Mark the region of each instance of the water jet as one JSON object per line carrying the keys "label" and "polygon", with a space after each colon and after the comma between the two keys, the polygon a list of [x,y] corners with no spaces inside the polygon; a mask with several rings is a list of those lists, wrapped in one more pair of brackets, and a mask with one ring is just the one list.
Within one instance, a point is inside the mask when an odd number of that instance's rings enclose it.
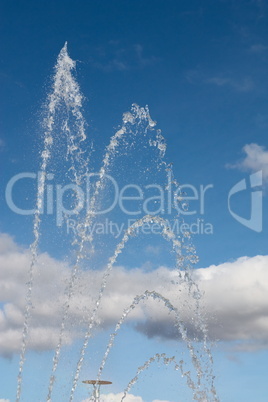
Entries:
{"label": "water jet", "polygon": [[[176,233],[173,229],[177,221],[184,222],[180,214],[187,206],[179,185],[174,177],[172,165],[163,160],[166,148],[165,140],[149,113],[149,108],[133,104],[130,111],[123,114],[122,123],[110,140],[105,150],[104,157],[95,182],[91,184],[90,193],[85,210],[81,207],[84,201],[81,185],[92,175],[90,154],[87,149],[85,129],[86,125],[82,112],[82,94],[73,74],[75,63],[68,54],[66,43],[58,57],[52,84],[52,90],[48,97],[45,117],[43,121],[44,133],[44,140],[38,184],[36,207],[34,215],[34,239],[31,249],[31,259],[28,282],[17,387],[16,402],[20,401],[22,392],[24,364],[34,303],[33,296],[40,239],[40,229],[44,219],[44,204],[46,184],[52,177],[49,169],[53,169],[54,174],[58,173],[59,155],[63,158],[62,164],[65,170],[59,173],[59,177],[68,178],[68,184],[60,188],[60,212],[54,217],[57,228],[63,229],[63,221],[71,216],[76,218],[80,230],[74,231],[70,247],[74,256],[70,264],[70,274],[65,289],[59,322],[56,346],[53,353],[52,366],[48,381],[46,401],[51,402],[54,396],[57,371],[65,344],[65,335],[70,332],[73,299],[76,295],[78,283],[83,274],[95,264],[90,249],[99,247],[102,255],[104,249],[103,242],[96,233],[88,230],[102,217],[99,213],[101,200],[107,196],[107,177],[118,158],[126,155],[126,165],[119,170],[126,181],[125,171],[128,166],[133,177],[142,176],[149,190],[160,188],[149,183],[149,172],[164,178],[165,188],[169,200],[168,209],[161,208],[162,191],[144,201],[144,197],[136,194],[132,200],[140,201],[142,206],[140,214],[120,232],[119,240],[110,236],[111,250],[103,265],[99,263],[102,275],[97,293],[92,296],[92,302],[89,308],[86,300],[83,307],[86,312],[74,332],[82,342],[77,362],[73,361],[71,366],[76,368],[72,378],[69,396],[69,402],[74,400],[83,366],[87,358],[88,345],[101,321],[99,317],[104,297],[119,257],[135,236],[139,236],[142,228],[158,227],[157,236],[169,244],[174,263],[174,274],[169,285],[173,289],[178,286],[173,296],[178,305],[163,294],[153,289],[147,289],[135,296],[130,305],[126,304],[111,336],[95,380],[84,380],[84,384],[93,385],[93,396],[95,401],[100,401],[100,386],[113,383],[101,379],[104,366],[122,324],[144,304],[158,302],[172,316],[177,340],[184,343],[187,350],[194,374],[183,371],[183,361],[175,365],[175,369],[180,371],[186,379],[194,400],[203,401],[217,401],[212,368],[213,361],[210,349],[205,321],[201,311],[200,302],[202,295],[191,274],[191,267],[199,260],[191,241],[191,233],[187,230],[183,233]],[[128,383],[123,399],[142,371],[148,368],[152,362],[175,363],[175,357],[167,358],[165,354],[157,353],[138,368],[137,375]],[[133,154],[139,159],[152,161],[153,167],[138,167],[138,175],[132,172],[137,163],[131,165],[129,161]],[[157,205],[155,214],[143,214],[144,205],[148,205],[153,200]],[[63,197],[69,190],[73,192],[74,198],[69,207],[63,206]],[[184,324],[183,309],[188,310],[191,315],[191,326]],[[121,212],[108,211],[125,220],[125,215]],[[137,190],[137,186],[127,183],[125,188]],[[195,348],[194,341],[198,338],[201,347]],[[91,294],[94,291],[88,284],[87,292]],[[124,194],[124,200],[129,201],[130,197]],[[180,292],[186,295],[185,299],[180,298]],[[145,157],[141,157],[141,152],[145,152]],[[138,150],[134,153],[135,146]]]}

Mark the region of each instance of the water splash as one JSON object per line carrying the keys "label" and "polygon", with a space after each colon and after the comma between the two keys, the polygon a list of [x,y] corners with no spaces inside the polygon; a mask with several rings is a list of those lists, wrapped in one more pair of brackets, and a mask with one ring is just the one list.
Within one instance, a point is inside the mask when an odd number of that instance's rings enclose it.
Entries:
{"label": "water splash", "polygon": [[[182,373],[187,379],[187,386],[193,390],[193,399],[199,401],[209,401],[209,394],[213,396],[213,401],[218,401],[217,396],[213,382],[213,378],[209,378],[210,386],[207,390],[207,385],[203,383],[203,390],[202,387],[201,380],[204,379],[204,372],[202,368],[202,360],[196,353],[190,338],[188,336],[186,327],[180,317],[179,310],[170,302],[171,301],[157,292],[146,290],[143,294],[135,297],[132,304],[125,310],[122,316],[116,325],[114,331],[110,336],[110,340],[108,344],[102,361],[100,365],[97,377],[97,381],[99,381],[113,345],[116,337],[122,325],[125,321],[130,313],[142,302],[151,298],[154,300],[162,301],[169,312],[173,312],[175,315],[175,325],[182,339],[187,346],[191,357],[192,363],[196,371],[197,377],[197,384],[191,377],[190,371],[184,373],[182,367],[183,361],[180,362],[180,367],[176,364],[175,368],[176,370],[180,369]],[[175,357],[167,358],[165,354],[159,355],[158,352],[155,356],[146,361],[144,365],[139,368],[136,375],[129,383],[124,392],[123,400],[130,389],[137,381],[140,374],[149,367],[151,363],[162,358],[164,359],[164,364],[168,364],[175,361]]]}
{"label": "water splash", "polygon": [[[23,369],[24,364],[32,305],[32,290],[34,282],[34,268],[38,255],[37,251],[40,238],[40,228],[47,169],[56,145],[60,143],[63,137],[65,142],[65,159],[69,162],[68,177],[75,185],[80,186],[89,173],[89,161],[83,149],[83,145],[86,139],[85,129],[86,125],[82,112],[82,106],[83,96],[73,74],[76,64],[68,55],[66,42],[58,57],[54,75],[52,89],[47,101],[47,112],[43,122],[44,132],[44,147],[41,157],[41,171],[37,195],[36,210],[34,221],[34,241],[31,246],[31,260],[25,308],[16,402],[20,401]],[[59,362],[70,304],[82,260],[86,257],[85,246],[88,242],[93,243],[93,235],[88,235],[87,231],[97,217],[97,204],[101,194],[105,187],[106,176],[121,148],[131,149],[138,134],[142,132],[144,137],[148,135],[148,145],[155,148],[158,154],[157,170],[164,168],[170,183],[174,184],[178,190],[176,196],[183,208],[187,208],[185,204],[183,195],[179,190],[179,184],[174,178],[172,166],[166,163],[163,158],[166,150],[166,141],[150,115],[148,107],[142,108],[137,105],[133,104],[130,112],[124,113],[122,125],[111,138],[110,142],[106,149],[95,187],[94,193],[90,200],[85,216],[80,215],[80,204],[76,209],[77,216],[80,221],[80,230],[72,244],[77,247],[76,259],[71,271],[70,278],[66,291],[66,300],[63,307],[58,343],[54,355],[47,396],[47,402],[51,401],[57,367]],[[116,248],[113,256],[109,259],[92,313],[88,322],[83,344],[75,371],[69,402],[73,400],[88,343],[95,325],[98,311],[109,276],[118,257],[131,237],[135,235],[138,229],[145,224],[158,224],[162,229],[161,236],[172,243],[172,248],[176,257],[176,264],[179,282],[187,284],[189,298],[195,301],[193,324],[198,328],[202,335],[203,346],[207,359],[206,364],[212,366],[213,361],[207,339],[207,329],[200,308],[201,293],[191,274],[191,266],[198,261],[195,250],[191,243],[191,236],[189,232],[185,232],[179,237],[174,234],[169,223],[163,217],[147,215],[137,221],[128,228]],[[100,377],[117,333],[126,317],[141,301],[150,298],[162,301],[169,311],[175,312],[175,324],[179,331],[181,337],[187,345],[192,361],[197,373],[197,384],[191,378],[190,373],[184,373],[189,387],[195,391],[194,396],[200,400],[206,400],[202,397],[208,392],[212,393],[215,401],[217,400],[212,379],[212,369],[207,367],[203,371],[201,358],[196,353],[183,322],[179,316],[179,311],[172,305],[170,301],[159,293],[147,290],[144,294],[135,298],[132,305],[125,310],[111,337],[98,373],[98,379]],[[168,358],[163,354],[157,354],[142,365],[133,379],[129,383],[125,391],[126,393],[138,378],[139,374],[153,362],[162,360],[167,364],[174,362],[174,358]],[[211,387],[200,391],[201,379],[210,381]],[[61,119],[60,130],[55,129],[58,123],[57,112]],[[175,364],[175,368],[182,370],[182,360],[179,365]]]}
{"label": "water splash", "polygon": [[123,398],[122,396],[121,402],[125,399],[127,395],[133,386],[138,380],[141,373],[149,368],[152,363],[157,362],[159,362],[158,363],[162,361],[165,366],[169,365],[173,363],[174,364],[174,368],[176,371],[180,371],[182,377],[186,377],[187,381],[188,388],[194,390],[195,386],[195,385],[191,378],[190,372],[185,372],[183,368],[184,362],[183,360],[180,360],[179,365],[176,361],[174,355],[173,357],[169,357],[164,353],[161,354],[157,353],[156,354],[147,360],[143,365],[138,368],[136,374],[129,382],[127,386],[124,391]]}
{"label": "water splash", "polygon": [[[77,185],[81,184],[81,177],[85,174],[86,164],[82,157],[83,153],[81,147],[81,143],[86,140],[85,127],[85,121],[81,111],[83,98],[80,92],[79,86],[72,73],[75,68],[76,64],[68,55],[66,42],[58,57],[53,78],[52,90],[47,100],[46,115],[43,121],[44,135],[44,148],[41,154],[41,164],[39,177],[36,208],[33,231],[34,235],[34,241],[31,246],[31,262],[28,276],[26,302],[20,359],[17,389],[16,402],[20,400],[21,393],[22,375],[25,358],[26,349],[32,305],[32,292],[34,281],[34,268],[37,258],[37,251],[40,238],[40,233],[41,215],[43,212],[45,185],[47,170],[53,150],[60,134],[60,139],[65,136],[67,145],[66,148],[66,160],[70,160],[70,178],[73,183]],[[65,108],[66,116],[63,120],[60,133],[55,131],[56,116],[61,108]],[[62,117],[65,114],[61,113]]]}
{"label": "water splash", "polygon": [[[100,191],[104,189],[105,185],[105,177],[111,166],[112,161],[116,154],[118,148],[123,141],[126,146],[125,137],[127,133],[137,134],[131,131],[130,126],[135,125],[146,124],[146,131],[152,129],[156,123],[151,119],[148,107],[143,108],[133,103],[131,110],[131,113],[129,112],[123,114],[123,123],[120,129],[111,137],[109,145],[107,146],[101,169],[98,174],[99,178],[96,183],[94,193],[87,208],[86,216],[81,220],[79,233],[73,244],[78,246],[78,250],[76,260],[72,270],[69,283],[66,291],[67,297],[63,310],[63,314],[61,324],[59,338],[53,359],[53,364],[52,371],[50,376],[48,393],[47,398],[47,402],[51,401],[51,397],[55,380],[55,374],[59,361],[68,314],[71,298],[73,294],[73,290],[81,260],[85,257],[84,252],[85,244],[88,242],[92,243],[94,238],[86,233],[88,229],[96,217],[97,213],[96,205]],[[90,331],[94,325],[94,321],[106,283],[108,275],[105,274],[102,283],[98,299],[96,303],[96,311],[94,309],[90,323]],[[158,133],[156,143],[153,145],[158,147],[159,141],[163,142]],[[161,157],[164,155],[161,149]],[[118,248],[118,254],[121,252]],[[78,111],[76,111],[76,115],[78,115]],[[125,239],[124,237],[123,242],[124,244]],[[109,271],[109,264],[108,266],[108,273]]]}
{"label": "water splash", "polygon": [[[136,231],[145,224],[157,224],[161,226],[162,230],[160,234],[165,240],[172,242],[172,247],[177,256],[178,276],[182,279],[182,274],[180,269],[184,259],[184,257],[181,252],[181,243],[171,229],[167,221],[161,217],[148,215],[133,223],[126,231],[122,240],[117,246],[114,254],[110,259],[103,276],[102,282],[97,300],[90,319],[87,331],[85,335],[84,342],[80,354],[70,396],[70,402],[73,401],[74,394],[77,386],[85,354],[89,340],[91,337],[94,326],[95,320],[101,301],[105,289],[107,284],[107,280],[116,261],[119,255],[123,250],[130,237],[135,235]],[[188,282],[190,292],[194,287],[194,297],[197,302],[197,309],[199,309],[198,298],[199,300],[199,291],[191,277],[190,272],[184,271],[183,280]],[[195,356],[193,347],[192,347],[184,329],[181,326],[181,335],[184,334],[182,339],[187,342],[193,358],[193,362],[197,361]],[[165,305],[170,307],[170,312],[174,308],[168,300],[159,295],[160,299],[165,300]],[[202,322],[202,328],[200,324],[201,331],[203,331],[205,339],[206,328],[200,316],[200,322]],[[157,293],[147,291],[143,297],[145,298],[149,295],[153,295],[157,298]],[[206,353],[210,354],[210,349],[206,346]],[[104,359],[103,367],[109,353],[109,351]],[[136,305],[136,301],[133,306],[131,306],[130,310]],[[195,312],[199,317],[199,311]],[[196,366],[197,370],[199,370],[199,366]],[[101,373],[103,368],[99,368]],[[200,379],[202,375],[200,372]],[[191,258],[188,255],[187,258]],[[99,380],[100,372],[98,378]]]}
{"label": "water splash", "polygon": [[[55,142],[60,142],[65,136],[66,150],[65,160],[69,162],[70,166],[68,170],[68,176],[71,182],[76,186],[80,186],[87,173],[89,158],[84,156],[83,144],[87,137],[85,130],[86,124],[82,112],[82,106],[83,96],[79,86],[74,76],[73,72],[76,66],[76,62],[70,58],[67,49],[67,42],[66,42],[58,57],[55,69],[55,74],[53,78],[52,92],[49,97],[47,107],[48,115],[43,123],[50,129],[50,134],[48,142],[52,145],[53,141],[52,133],[54,134]],[[53,128],[55,123],[56,113],[60,114],[62,121],[60,132],[53,132]],[[53,373],[59,358],[62,339],[61,335],[60,343],[56,349],[53,361]],[[47,400],[51,400],[51,392],[55,378],[51,375],[50,382],[50,386]],[[78,214],[81,208],[79,198],[73,213]],[[61,329],[62,334],[65,327],[66,316],[63,314]],[[67,291],[67,299],[71,297],[72,290],[70,286]]]}
{"label": "water splash", "polygon": [[72,113],[76,120],[76,131],[71,133],[68,123],[69,117],[65,120],[63,126],[68,139],[67,153],[67,157],[70,157],[76,183],[79,182],[77,171],[75,165],[81,166],[81,152],[78,146],[80,142],[84,141],[86,137],[84,119],[80,110],[81,106],[82,96],[80,95],[79,86],[74,79],[71,72],[75,67],[75,63],[68,55],[66,42],[58,57],[55,69],[55,74],[53,78],[53,82],[52,91],[47,100],[46,115],[43,121],[44,135],[44,147],[41,156],[41,162],[37,194],[36,209],[33,228],[34,240],[30,248],[31,252],[31,261],[28,276],[26,300],[22,338],[22,342],[19,365],[19,370],[17,386],[16,401],[20,400],[21,393],[23,366],[24,366],[27,342],[32,305],[32,292],[34,281],[34,268],[37,258],[37,251],[40,238],[40,233],[41,215],[43,212],[45,185],[48,164],[51,158],[52,149],[55,135],[54,129],[56,113],[63,102],[68,111]]}
{"label": "water splash", "polygon": [[101,301],[104,292],[107,284],[107,280],[118,257],[122,252],[126,244],[131,236],[135,235],[135,231],[142,226],[147,223],[159,223],[163,228],[163,236],[166,236],[166,233],[168,233],[167,240],[173,240],[173,247],[178,248],[181,244],[176,240],[175,235],[172,237],[170,229],[167,223],[163,218],[157,217],[146,216],[141,219],[133,223],[126,231],[122,239],[115,249],[114,255],[110,257],[109,262],[105,271],[103,277],[98,296],[91,316],[89,322],[87,331],[85,335],[84,342],[80,354],[79,360],[78,360],[76,372],[74,378],[70,397],[70,401],[73,401],[74,393],[76,389],[80,374],[85,354],[88,344],[90,338],[92,334],[92,329],[94,328],[94,324],[95,320]]}
{"label": "water splash", "polygon": [[184,342],[186,344],[190,354],[192,362],[197,374],[197,382],[196,385],[189,375],[189,379],[191,382],[194,393],[194,399],[199,400],[204,397],[208,398],[208,393],[212,393],[214,397],[214,392],[213,381],[208,391],[206,388],[206,384],[203,385],[203,390],[199,390],[202,386],[201,382],[204,377],[204,372],[202,368],[202,360],[196,353],[192,343],[187,333],[187,330],[183,322],[180,317],[179,310],[166,298],[159,293],[154,291],[149,291],[147,290],[141,295],[135,297],[133,302],[124,312],[121,318],[116,325],[113,333],[111,334],[109,342],[98,372],[97,379],[99,381],[101,377],[103,370],[111,350],[114,344],[115,338],[129,314],[143,301],[147,300],[150,298],[163,302],[165,307],[167,308],[169,312],[173,312],[175,315],[175,326],[178,330],[180,336]]}

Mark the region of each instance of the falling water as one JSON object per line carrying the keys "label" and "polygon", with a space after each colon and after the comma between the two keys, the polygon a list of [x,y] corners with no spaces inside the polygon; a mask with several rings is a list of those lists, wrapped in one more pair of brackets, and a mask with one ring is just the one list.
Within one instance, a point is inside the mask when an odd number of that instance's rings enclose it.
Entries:
{"label": "falling water", "polygon": [[[160,225],[162,228],[161,236],[165,239],[172,242],[172,247],[177,256],[178,276],[182,278],[180,269],[183,258],[181,252],[181,243],[171,229],[168,223],[163,218],[156,216],[146,216],[138,220],[127,229],[123,238],[116,248],[114,255],[110,259],[103,276],[102,282],[93,312],[89,321],[88,329],[85,335],[84,343],[81,350],[73,383],[70,396],[70,401],[73,401],[74,393],[76,389],[78,382],[85,354],[94,326],[95,320],[105,288],[106,288],[107,280],[117,259],[118,255],[122,252],[126,244],[131,236],[135,235],[138,228],[147,223]],[[141,296],[137,296],[131,306],[124,313],[116,328],[115,333],[111,335],[111,339],[100,367],[97,379],[99,380],[106,361],[114,340],[115,336],[122,324],[125,318],[129,313],[140,301],[150,297],[164,301],[166,307],[171,311],[175,311],[177,322],[182,338],[186,343],[191,355],[193,364],[198,372],[198,388],[200,385],[200,381],[203,375],[201,368],[201,363],[195,353],[189,338],[187,336],[187,332],[179,318],[177,309],[171,304],[169,300],[157,293],[147,291]],[[205,351],[211,362],[211,353],[206,344],[206,328],[200,315],[199,306],[200,291],[191,277],[190,271],[184,271],[183,280],[187,282],[189,287],[189,294],[196,302],[195,314],[198,318],[198,327],[203,334]],[[194,255],[187,256],[190,260]],[[214,389],[212,384],[210,389]]]}
{"label": "falling water", "polygon": [[[163,360],[164,364],[175,363],[175,369],[180,371],[187,379],[188,387],[192,389],[195,400],[206,400],[207,394],[212,393],[215,402],[217,398],[212,377],[212,368],[208,368],[213,362],[209,346],[207,344],[207,329],[200,311],[200,303],[201,293],[191,274],[191,266],[198,261],[195,250],[191,244],[189,231],[179,236],[175,235],[169,223],[163,217],[146,215],[128,227],[113,254],[109,259],[92,312],[88,321],[84,338],[73,380],[70,396],[70,402],[72,402],[79,378],[89,340],[92,335],[92,331],[96,324],[97,315],[108,280],[114,266],[120,254],[131,237],[135,236],[139,228],[146,224],[158,224],[161,228],[161,236],[172,243],[172,249],[176,257],[176,262],[178,281],[187,285],[189,298],[195,302],[194,315],[195,325],[202,335],[203,346],[207,359],[203,370],[204,363],[193,345],[177,309],[170,301],[159,293],[146,290],[141,296],[136,296],[133,302],[124,312],[111,337],[97,375],[99,381],[116,335],[130,312],[141,302],[150,298],[163,302],[167,309],[175,314],[175,326],[178,330],[180,336],[187,346],[197,378],[196,384],[189,372],[183,372],[183,360],[178,366],[174,357],[169,358],[164,354],[157,354],[145,362],[138,370],[135,377],[130,381],[124,392],[123,400],[133,384],[137,381],[140,373],[149,367],[152,362]],[[76,64],[69,56],[66,43],[58,57],[54,75],[51,94],[48,96],[46,116],[43,121],[44,131],[44,148],[41,154],[41,172],[38,189],[33,231],[34,235],[34,240],[31,246],[31,259],[24,317],[24,321],[17,387],[16,402],[19,402],[21,396],[22,378],[32,306],[32,292],[34,281],[34,268],[38,257],[37,252],[40,236],[41,215],[43,209],[45,185],[48,166],[55,148],[64,138],[65,158],[70,167],[66,173],[73,184],[80,186],[89,173],[89,160],[83,145],[86,139],[85,128],[86,124],[82,112],[82,106],[83,96],[73,74]],[[93,194],[87,207],[85,217],[80,212],[81,206],[78,201],[75,209],[81,228],[72,245],[77,249],[76,258],[72,268],[69,281],[66,290],[66,298],[63,308],[58,341],[54,354],[47,395],[47,402],[51,401],[55,379],[55,375],[59,362],[70,304],[81,263],[85,256],[85,246],[88,242],[93,243],[93,236],[88,234],[88,230],[97,216],[97,204],[101,195],[105,188],[106,176],[112,166],[114,160],[121,148],[130,149],[134,142],[134,138],[138,141],[139,126],[144,136],[148,136],[147,144],[155,148],[158,154],[157,170],[164,169],[171,182],[179,189],[179,185],[174,178],[172,166],[167,164],[163,159],[166,149],[166,144],[160,130],[156,129],[156,124],[151,118],[148,107],[143,108],[133,104],[130,112],[124,113],[122,125],[111,138],[110,142],[106,149]],[[183,202],[183,195],[177,190],[176,195],[178,201]],[[58,112],[61,120],[60,130],[56,130]],[[210,382],[209,388],[201,382],[206,380]]]}
{"label": "falling water", "polygon": [[116,336],[122,325],[132,310],[134,310],[141,302],[150,298],[164,302],[165,307],[167,308],[169,312],[174,312],[176,321],[175,326],[177,327],[182,338],[186,343],[192,357],[194,365],[195,365],[198,373],[198,377],[200,378],[202,374],[202,369],[190,340],[187,336],[187,331],[184,325],[179,316],[179,311],[171,303],[168,299],[164,297],[160,294],[154,291],[150,291],[146,290],[142,295],[135,297],[133,302],[124,312],[121,318],[116,325],[114,332],[111,334],[109,343],[100,366],[97,378],[97,380],[100,380],[101,375],[114,342]]}
{"label": "falling water", "polygon": [[95,320],[102,297],[107,284],[107,280],[117,259],[119,255],[123,250],[130,237],[134,235],[136,230],[140,227],[146,223],[156,223],[160,224],[163,228],[162,235],[167,239],[172,241],[174,250],[177,250],[180,246],[179,241],[175,239],[175,235],[172,232],[163,218],[157,217],[146,216],[141,219],[133,223],[126,231],[121,241],[117,246],[115,250],[114,255],[110,257],[109,262],[103,276],[102,282],[96,302],[95,307],[90,318],[88,327],[87,331],[85,335],[84,342],[80,353],[80,357],[78,361],[77,366],[70,397],[70,401],[74,400],[73,399],[75,390],[77,386],[78,381],[88,343],[91,336],[94,325]]}
{"label": "falling water", "polygon": [[[104,187],[105,177],[110,167],[111,162],[114,157],[121,142],[124,141],[126,134],[132,132],[128,127],[132,125],[139,125],[142,121],[147,123],[146,131],[154,128],[156,123],[151,119],[148,108],[142,108],[133,103],[131,111],[123,114],[123,123],[120,129],[111,137],[110,142],[106,149],[106,151],[99,174],[99,179],[96,184],[94,193],[90,200],[87,210],[85,218],[81,221],[79,234],[79,238],[75,239],[74,244],[78,244],[78,250],[75,264],[73,266],[67,290],[67,299],[64,306],[58,344],[54,353],[52,371],[50,376],[48,393],[46,402],[50,402],[55,380],[55,374],[59,361],[66,321],[74,286],[81,261],[84,257],[84,252],[85,243],[94,241],[92,236],[88,236],[87,231],[95,218],[97,213],[96,209],[96,205],[99,193]],[[111,268],[109,263],[108,267],[104,276],[95,309],[93,311],[89,326],[89,333],[94,325],[94,321],[106,284],[107,279]],[[158,130],[155,141],[151,140],[150,145],[156,147],[160,153],[160,158],[164,157],[165,147],[164,139]],[[79,360],[78,367],[81,368],[84,354],[90,334],[86,334],[83,348],[81,352],[81,357]],[[125,236],[115,252],[116,256],[121,252],[121,249],[128,237]],[[73,389],[75,390],[78,378],[76,374]],[[114,262],[112,264],[117,260],[115,256]],[[78,368],[78,377],[80,370]]]}
{"label": "falling water", "polygon": [[67,44],[66,42],[58,57],[55,69],[55,73],[53,79],[52,91],[47,100],[46,115],[43,121],[44,133],[44,148],[41,154],[41,161],[39,181],[37,193],[36,209],[33,228],[34,240],[31,246],[31,261],[28,276],[25,312],[24,313],[24,321],[22,337],[22,343],[20,357],[16,399],[17,402],[20,400],[23,368],[25,360],[26,349],[32,305],[32,292],[34,281],[34,268],[37,258],[37,251],[40,238],[40,230],[41,218],[44,202],[45,183],[48,165],[51,158],[52,148],[55,137],[54,127],[57,110],[64,104],[69,113],[71,113],[75,119],[76,130],[70,132],[69,121],[69,116],[62,122],[63,130],[67,136],[67,153],[66,158],[70,159],[75,182],[79,182],[76,166],[81,170],[81,153],[79,144],[86,139],[84,119],[80,110],[81,106],[82,97],[80,93],[79,86],[74,79],[71,72],[75,67],[75,62],[68,56],[67,49]]}
{"label": "falling water", "polygon": [[156,352],[156,354],[147,360],[143,365],[138,368],[136,374],[133,378],[134,379],[130,380],[127,386],[124,391],[123,398],[122,396],[121,402],[126,398],[127,394],[136,382],[138,381],[139,377],[143,371],[149,368],[151,364],[155,362],[159,362],[163,361],[164,365],[174,364],[174,369],[181,372],[181,376],[187,378],[187,384],[189,388],[190,389],[194,389],[195,385],[191,378],[190,372],[185,372],[183,368],[184,362],[183,360],[180,360],[179,364],[177,364],[174,356],[172,357],[167,357],[165,353],[160,354]]}
{"label": "falling water", "polygon": [[[136,296],[133,302],[124,312],[121,318],[116,325],[113,333],[111,334],[109,342],[98,372],[97,379],[99,382],[103,370],[109,355],[112,347],[114,343],[115,338],[121,327],[130,313],[132,311],[143,301],[147,300],[151,298],[155,300],[162,301],[169,312],[175,312],[175,327],[177,328],[182,339],[186,344],[190,354],[193,366],[195,367],[197,375],[197,384],[194,384],[194,382],[191,378],[190,373],[188,376],[188,386],[191,382],[194,394],[193,395],[195,400],[205,400],[199,398],[208,398],[207,393],[211,392],[216,401],[216,397],[215,390],[213,384],[213,378],[211,382],[210,389],[206,390],[204,384],[204,389],[200,391],[201,385],[202,387],[201,381],[204,377],[204,373],[202,367],[202,360],[197,355],[190,339],[188,336],[187,331],[182,321],[178,310],[168,299],[164,297],[160,294],[154,291],[146,291],[142,295]],[[140,372],[147,368],[147,365],[144,366]]]}

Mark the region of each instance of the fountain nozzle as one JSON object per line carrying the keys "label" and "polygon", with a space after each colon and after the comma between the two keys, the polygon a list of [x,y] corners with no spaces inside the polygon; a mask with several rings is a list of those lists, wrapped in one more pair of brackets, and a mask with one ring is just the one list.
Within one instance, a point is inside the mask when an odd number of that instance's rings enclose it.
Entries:
{"label": "fountain nozzle", "polygon": [[83,380],[85,381],[81,381],[85,384],[89,384],[93,385],[93,393],[92,395],[94,399],[94,402],[100,402],[100,386],[103,385],[109,385],[113,383],[109,381],[97,380]]}

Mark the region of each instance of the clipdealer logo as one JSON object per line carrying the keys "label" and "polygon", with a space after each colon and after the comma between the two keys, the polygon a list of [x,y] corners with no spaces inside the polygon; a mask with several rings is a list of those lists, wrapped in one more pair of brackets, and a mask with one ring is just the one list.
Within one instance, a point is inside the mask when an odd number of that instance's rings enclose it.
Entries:
{"label": "clipdealer logo", "polygon": [[[190,184],[175,185],[171,175],[168,171],[166,182],[161,185],[152,183],[142,186],[130,183],[121,187],[112,176],[105,174],[105,181],[109,188],[109,196],[104,204],[94,210],[94,215],[107,215],[115,208],[126,216],[139,218],[146,215],[157,216],[155,215],[200,216],[194,222],[191,218],[190,228],[186,223],[181,224],[177,229],[181,231],[191,231],[192,233],[213,234],[213,225],[201,218],[205,216],[205,206],[208,195],[213,187],[213,184],[194,186]],[[41,215],[54,215],[57,227],[67,224],[67,231],[72,230],[79,231],[79,222],[75,223],[76,220],[71,218],[92,210],[96,190],[100,185],[100,173],[91,173],[86,176],[83,185],[79,186],[73,183],[61,184],[57,183],[55,175],[51,173],[46,173],[45,184],[42,184],[43,177],[42,173],[25,172],[14,175],[7,184],[5,194],[7,204],[11,211],[20,215],[33,215],[37,212]],[[43,187],[39,202],[38,212],[34,204],[34,199],[29,199],[26,204],[24,199],[20,198],[22,194],[26,195],[29,185],[31,189]],[[115,230],[121,232],[117,224],[109,221],[109,225],[105,224],[105,229],[97,227],[92,228],[100,233]],[[20,194],[19,198],[16,194]]]}
{"label": "clipdealer logo", "polygon": [[[205,215],[205,200],[207,197],[207,191],[215,188],[212,184],[196,187],[190,184],[185,184],[180,186],[180,190],[192,195],[183,196],[183,203],[180,202],[181,196],[178,188],[172,188],[172,181],[170,176],[167,184],[164,188],[157,184],[152,184],[148,185],[143,188],[134,184],[129,184],[120,189],[115,179],[111,176],[107,175],[106,180],[108,180],[114,189],[114,197],[108,208],[100,211],[96,211],[96,215],[102,215],[106,214],[118,206],[125,215],[137,216],[141,214],[155,215],[165,213],[170,215],[173,208],[181,215]],[[89,209],[92,189],[92,179],[99,176],[96,172],[88,175],[85,189],[73,184],[60,185],[53,182],[55,174],[47,173],[46,178],[45,192],[39,213],[51,215],[55,214],[57,226],[62,226],[63,223],[73,215],[77,215],[84,208]],[[227,198],[228,211],[233,218],[242,225],[256,232],[261,232],[263,224],[263,210],[262,201],[263,193],[262,188],[263,180],[261,170],[249,176],[249,186],[247,186],[247,180],[243,179],[234,185],[229,192]],[[41,173],[24,172],[16,175],[9,180],[6,187],[6,202],[10,209],[17,214],[22,215],[32,215],[36,213],[36,209],[32,207],[27,209],[19,207],[20,201],[14,199],[14,188],[18,185],[23,185],[23,181],[30,179],[37,182],[38,188],[41,178]],[[248,218],[240,215],[231,208],[231,200],[234,195],[244,192],[244,197],[250,197],[250,217]],[[198,219],[198,224],[205,228],[201,233],[213,234],[213,224],[206,222],[202,219]],[[75,196],[76,202],[72,205],[66,205],[65,201],[66,195],[71,192]],[[193,207],[193,203],[197,203],[198,208],[194,209],[183,208],[185,201]],[[154,190],[154,195],[150,194],[150,190]],[[70,228],[73,227],[73,221],[71,220]],[[128,190],[133,191],[129,197]],[[132,209],[128,208],[131,201]],[[151,207],[157,204],[157,209]]]}
{"label": "clipdealer logo", "polygon": [[[234,185],[229,192],[228,197],[228,208],[230,213],[234,219],[244,226],[256,232],[262,232],[263,214],[263,208],[262,204],[263,192],[261,188],[263,183],[262,176],[262,172],[261,170],[255,173],[254,173],[249,176],[249,181],[250,185],[248,189],[247,186],[246,179],[243,179]],[[237,214],[231,208],[230,201],[233,196],[238,193],[243,192],[247,193],[245,194],[247,197],[250,189],[250,200],[251,198],[250,207],[250,218],[248,219]]]}

